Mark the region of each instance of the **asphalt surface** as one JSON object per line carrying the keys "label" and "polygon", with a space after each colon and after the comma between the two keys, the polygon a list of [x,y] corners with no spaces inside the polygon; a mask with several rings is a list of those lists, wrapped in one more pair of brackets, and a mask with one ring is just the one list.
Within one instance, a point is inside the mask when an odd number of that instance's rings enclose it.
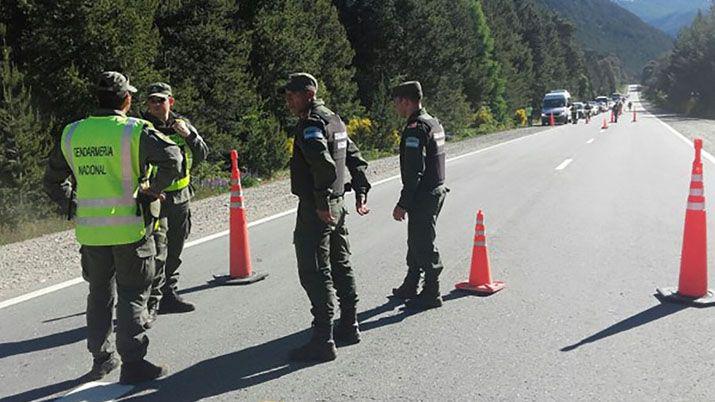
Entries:
{"label": "asphalt surface", "polygon": [[[396,179],[374,188],[370,195],[371,213],[367,217],[349,216],[349,226],[359,289],[363,343],[339,349],[337,361],[316,365],[289,364],[286,353],[308,339],[309,303],[298,281],[291,242],[294,214],[250,228],[254,270],[271,273],[267,280],[245,287],[207,287],[211,275],[228,270],[228,239],[224,237],[186,250],[181,283],[185,297],[198,305],[196,313],[161,316],[150,334],[149,360],[169,364],[171,376],[129,391],[122,400],[190,401],[203,399],[232,400],[713,400],[715,357],[711,334],[715,319],[712,311],[659,303],[653,296],[656,287],[677,285],[684,216],[694,150],[646,112],[635,124],[624,114],[622,121],[601,132],[599,115],[590,125],[561,126],[447,163],[449,193],[438,227],[438,242],[445,266],[441,281],[446,304],[439,309],[413,314],[385,297],[404,275],[406,225],[390,219],[400,186]],[[76,286],[0,310],[0,398],[25,401],[60,396],[81,384],[76,380],[92,364],[84,342],[84,306],[87,286]],[[484,210],[493,277],[506,282],[506,289],[487,298],[452,292],[453,284],[468,277],[475,216],[478,209]],[[715,185],[714,165],[705,161],[706,196]],[[118,374],[113,372],[104,382],[117,382]]]}

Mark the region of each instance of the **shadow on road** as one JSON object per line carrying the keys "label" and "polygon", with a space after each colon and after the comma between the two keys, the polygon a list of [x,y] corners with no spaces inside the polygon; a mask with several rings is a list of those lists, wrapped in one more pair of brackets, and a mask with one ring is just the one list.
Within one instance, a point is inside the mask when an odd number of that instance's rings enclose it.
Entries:
{"label": "shadow on road", "polygon": [[[134,389],[131,394],[124,396],[121,400],[142,401],[146,400],[179,401],[192,401],[215,396],[271,381],[313,365],[311,364],[296,364],[288,360],[289,351],[307,341],[310,336],[310,330],[306,329],[262,344],[202,361],[153,384]],[[398,314],[371,322],[361,323],[361,330],[365,331],[386,325],[396,323],[409,316],[421,312],[402,308]],[[394,310],[404,304],[397,299],[389,298],[384,304],[358,314],[358,320],[363,321]],[[448,301],[467,296],[468,295],[454,292],[445,296],[444,300]]]}
{"label": "shadow on road", "polygon": [[49,385],[2,398],[2,401],[33,401],[38,400],[62,393],[63,394],[70,390],[79,386],[87,381],[83,376],[78,378]]}
{"label": "shadow on road", "polygon": [[14,342],[0,343],[0,359],[10,356],[18,355],[53,348],[78,342],[86,339],[86,327],[81,327],[70,330],[52,334],[32,339]]}
{"label": "shadow on road", "polygon": [[[398,323],[410,316],[423,312],[425,310],[418,310],[406,308],[401,300],[390,295],[387,302],[370,310],[365,311],[358,314],[358,319],[360,322],[360,327],[361,331],[368,331],[377,328]],[[472,295],[468,293],[453,290],[448,294],[443,296],[443,301],[447,302]],[[399,313],[381,318],[374,321],[363,322],[371,318],[387,312],[392,311],[400,305]]]}
{"label": "shadow on road", "polygon": [[85,311],[81,311],[83,312],[80,312],[68,315],[58,317],[42,321],[42,323],[49,323],[66,319],[76,317],[83,316],[87,313]]}
{"label": "shadow on road", "polygon": [[619,322],[597,333],[582,340],[575,344],[559,349],[563,352],[571,351],[586,344],[595,342],[614,335],[630,330],[675,313],[676,313],[688,307],[683,305],[673,304],[658,304],[646,310]]}
{"label": "shadow on road", "polygon": [[304,330],[265,343],[205,360],[167,377],[154,385],[161,384],[159,389],[144,395],[137,395],[152,389],[151,385],[134,389],[129,396],[125,396],[122,400],[142,400],[195,401],[237,390],[246,388],[276,379],[301,369],[311,366],[311,364],[296,364],[288,360],[288,354],[290,350],[301,345],[309,339],[310,330]]}

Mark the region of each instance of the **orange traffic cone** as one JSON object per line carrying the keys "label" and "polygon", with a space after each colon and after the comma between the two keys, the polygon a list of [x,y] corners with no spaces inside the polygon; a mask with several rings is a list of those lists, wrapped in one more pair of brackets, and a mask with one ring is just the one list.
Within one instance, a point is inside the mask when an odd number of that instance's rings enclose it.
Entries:
{"label": "orange traffic cone", "polygon": [[602,130],[608,129],[608,125],[607,120],[604,116],[603,121],[602,128],[600,129],[604,129]]}
{"label": "orange traffic cone", "polygon": [[637,122],[637,114],[635,109],[634,107],[633,114],[633,118],[632,122]]}
{"label": "orange traffic cone", "polygon": [[259,281],[266,278],[269,274],[265,273],[260,274],[252,271],[250,253],[248,233],[240,177],[237,160],[238,156],[237,151],[233,150],[231,152],[232,165],[230,207],[230,225],[229,240],[230,248],[229,263],[230,267],[228,276],[214,276],[214,282],[221,284],[247,284]]}
{"label": "orange traffic cone", "polygon": [[692,175],[686,213],[681,258],[679,285],[677,290],[672,288],[657,289],[657,296],[666,301],[683,303],[701,307],[715,304],[715,293],[707,288],[708,283],[707,270],[707,253],[706,216],[703,177],[703,168],[701,159],[702,139],[696,139],[694,143],[695,147],[695,158],[692,169]]}
{"label": "orange traffic cone", "polygon": [[555,126],[555,122],[554,115],[555,114],[551,113],[549,119],[549,123],[551,127]]}
{"label": "orange traffic cone", "polygon": [[492,281],[485,233],[484,218],[481,210],[477,213],[477,217],[470,273],[468,282],[462,282],[455,285],[456,289],[468,291],[479,294],[490,295],[503,289],[505,285],[502,281]]}

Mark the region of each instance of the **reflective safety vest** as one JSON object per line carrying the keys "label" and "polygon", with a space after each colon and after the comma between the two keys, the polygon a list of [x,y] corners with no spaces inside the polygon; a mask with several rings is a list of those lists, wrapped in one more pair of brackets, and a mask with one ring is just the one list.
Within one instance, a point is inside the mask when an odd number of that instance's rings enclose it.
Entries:
{"label": "reflective safety vest", "polygon": [[180,147],[183,158],[182,169],[182,177],[173,181],[164,191],[176,191],[187,187],[190,183],[190,173],[192,166],[192,161],[193,159],[191,150],[184,138],[177,134],[172,134],[168,136]]}
{"label": "reflective safety vest", "polygon": [[140,240],[146,233],[144,218],[138,212],[135,197],[140,178],[139,151],[140,136],[144,125],[149,123],[139,119],[117,116],[93,116],[66,126],[61,137],[61,149],[76,179],[76,197],[77,201],[76,222],[76,237],[79,244],[95,246],[129,244]]}

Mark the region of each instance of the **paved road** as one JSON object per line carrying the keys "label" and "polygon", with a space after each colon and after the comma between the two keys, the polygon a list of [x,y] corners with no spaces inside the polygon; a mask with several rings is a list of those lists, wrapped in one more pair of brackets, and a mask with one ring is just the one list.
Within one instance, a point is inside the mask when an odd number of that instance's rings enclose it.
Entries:
{"label": "paved road", "polygon": [[[652,296],[657,286],[676,286],[684,212],[693,150],[652,116],[643,114],[635,124],[629,118],[601,133],[599,120],[588,125],[563,126],[450,162],[447,169],[450,192],[439,226],[438,242],[444,259],[443,288],[447,300],[443,308],[412,315],[385,297],[403,277],[406,227],[390,218],[400,185],[393,180],[375,188],[370,197],[373,211],[366,219],[351,215],[349,224],[361,298],[363,344],[339,349],[338,361],[317,365],[288,364],[287,351],[308,339],[308,302],[298,283],[291,240],[293,215],[253,227],[250,232],[255,269],[270,272],[268,280],[246,287],[205,287],[212,272],[225,271],[228,263],[226,237],[187,249],[182,284],[199,309],[188,315],[162,316],[151,332],[150,359],[171,365],[171,376],[127,393],[125,400],[399,400],[713,400],[715,356],[711,333],[715,318],[711,310],[662,305]],[[90,362],[83,340],[85,286],[77,286],[0,310],[0,397],[27,401],[61,395],[80,384],[73,380],[87,370]],[[508,283],[505,291],[484,299],[450,292],[454,283],[467,277],[476,210],[484,209],[494,277]],[[706,195],[715,187],[715,165],[705,162]],[[106,382],[118,380],[115,373]]]}

